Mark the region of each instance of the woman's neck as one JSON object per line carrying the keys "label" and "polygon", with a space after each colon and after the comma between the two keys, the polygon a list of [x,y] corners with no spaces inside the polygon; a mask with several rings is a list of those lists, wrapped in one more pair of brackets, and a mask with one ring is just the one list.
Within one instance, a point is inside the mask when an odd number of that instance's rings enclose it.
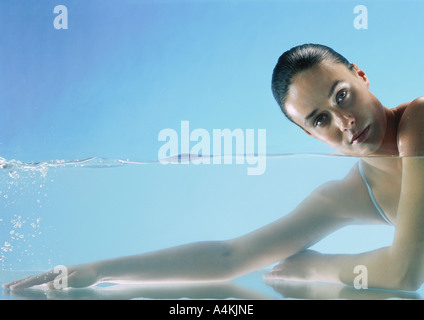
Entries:
{"label": "woman's neck", "polygon": [[386,123],[387,123],[385,135],[381,144],[381,147],[370,157],[364,159],[367,163],[382,170],[390,173],[394,170],[399,170],[399,166],[401,165],[401,162],[397,161],[399,156],[398,141],[398,129],[400,120],[404,111],[408,104],[402,104],[396,108],[392,109],[385,108],[386,118]]}
{"label": "woman's neck", "polygon": [[381,147],[372,155],[377,156],[395,157],[399,156],[398,141],[398,133],[399,121],[403,112],[405,108],[401,105],[399,107],[392,109],[385,108],[386,120],[386,128],[385,135],[381,144]]}

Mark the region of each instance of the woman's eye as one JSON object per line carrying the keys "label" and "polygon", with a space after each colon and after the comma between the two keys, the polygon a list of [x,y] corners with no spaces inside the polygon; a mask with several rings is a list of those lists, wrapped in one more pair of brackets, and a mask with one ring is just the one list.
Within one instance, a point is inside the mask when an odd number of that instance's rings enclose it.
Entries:
{"label": "woman's eye", "polygon": [[323,114],[324,115],[320,115],[315,119],[314,124],[315,128],[317,126],[320,126],[325,125],[325,124],[327,120],[327,115]]}
{"label": "woman's eye", "polygon": [[336,103],[338,104],[340,103],[346,98],[347,92],[346,90],[341,90],[336,96]]}

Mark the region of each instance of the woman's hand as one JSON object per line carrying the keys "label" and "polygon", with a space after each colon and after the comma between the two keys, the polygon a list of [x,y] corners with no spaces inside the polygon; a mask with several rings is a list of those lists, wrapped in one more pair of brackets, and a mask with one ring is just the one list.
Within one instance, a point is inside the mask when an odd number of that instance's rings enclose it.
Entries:
{"label": "woman's hand", "polygon": [[81,265],[71,266],[67,267],[63,266],[59,266],[47,272],[40,274],[31,276],[18,280],[13,281],[3,285],[3,288],[13,290],[20,290],[37,285],[47,285],[49,289],[55,290],[56,289],[64,289],[69,287],[78,288],[87,287],[97,283],[100,279],[96,267],[92,264],[83,264]]}
{"label": "woman's hand", "polygon": [[319,252],[312,250],[305,250],[286,259],[282,261],[272,269],[272,271],[264,275],[265,280],[284,280],[307,281],[312,281],[317,280],[317,268],[319,265],[321,255]]}

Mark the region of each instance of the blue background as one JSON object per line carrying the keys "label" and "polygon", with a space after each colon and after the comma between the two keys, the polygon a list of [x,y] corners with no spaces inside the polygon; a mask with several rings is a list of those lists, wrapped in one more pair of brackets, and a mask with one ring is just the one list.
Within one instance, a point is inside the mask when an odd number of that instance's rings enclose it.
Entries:
{"label": "blue background", "polygon": [[[272,70],[280,54],[294,45],[311,42],[329,45],[360,66],[369,76],[373,93],[389,108],[421,96],[422,44],[420,37],[424,28],[421,17],[424,5],[419,1],[244,1],[123,1],[48,1],[0,1],[0,108],[0,154],[3,158],[34,161],[58,159],[75,159],[94,156],[100,157],[139,160],[157,160],[157,152],[162,143],[157,138],[159,131],[165,128],[179,130],[181,121],[190,120],[190,128],[219,129],[267,129],[267,153],[328,153],[334,150],[304,135],[284,118],[271,94],[270,81]],[[64,4],[68,10],[68,30],[56,30],[53,25],[55,5]],[[354,6],[366,5],[368,12],[368,30],[354,29]]]}
{"label": "blue background", "polygon": [[[416,1],[211,1],[120,1],[0,0],[0,157],[24,162],[74,160],[90,157],[106,158],[105,163],[115,165],[117,159],[154,162],[163,143],[157,140],[160,129],[171,128],[179,132],[181,121],[190,121],[190,129],[203,128],[212,134],[212,129],[266,129],[267,155],[298,154],[294,157],[268,157],[265,175],[248,177],[246,165],[141,165],[106,168],[96,159],[93,167],[73,166],[50,168],[47,173],[34,170],[0,171],[1,247],[3,269],[22,270],[44,269],[53,265],[78,263],[147,251],[198,240],[225,239],[243,234],[281,217],[293,208],[322,182],[343,177],[356,160],[342,157],[301,156],[304,154],[327,154],[335,151],[303,133],[285,118],[273,98],[270,87],[272,69],[282,52],[298,44],[309,42],[325,44],[340,52],[366,72],[371,82],[370,90],[389,108],[422,95],[422,61],[424,24],[422,17],[424,2]],[[352,227],[325,240],[316,248],[329,252],[358,252],[391,243],[392,227]],[[53,25],[55,5],[66,5],[68,12],[68,30],[56,30]],[[354,7],[361,4],[368,8],[368,30],[354,29]]]}

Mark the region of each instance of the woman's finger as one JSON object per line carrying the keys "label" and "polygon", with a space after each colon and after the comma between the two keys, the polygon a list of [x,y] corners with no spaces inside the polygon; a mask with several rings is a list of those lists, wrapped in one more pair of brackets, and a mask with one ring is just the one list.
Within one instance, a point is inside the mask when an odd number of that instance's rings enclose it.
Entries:
{"label": "woman's finger", "polygon": [[31,287],[37,285],[45,284],[46,283],[53,280],[57,275],[58,274],[52,271],[50,271],[45,273],[27,277],[19,280],[13,281],[2,286],[4,288],[12,290],[20,290]]}

